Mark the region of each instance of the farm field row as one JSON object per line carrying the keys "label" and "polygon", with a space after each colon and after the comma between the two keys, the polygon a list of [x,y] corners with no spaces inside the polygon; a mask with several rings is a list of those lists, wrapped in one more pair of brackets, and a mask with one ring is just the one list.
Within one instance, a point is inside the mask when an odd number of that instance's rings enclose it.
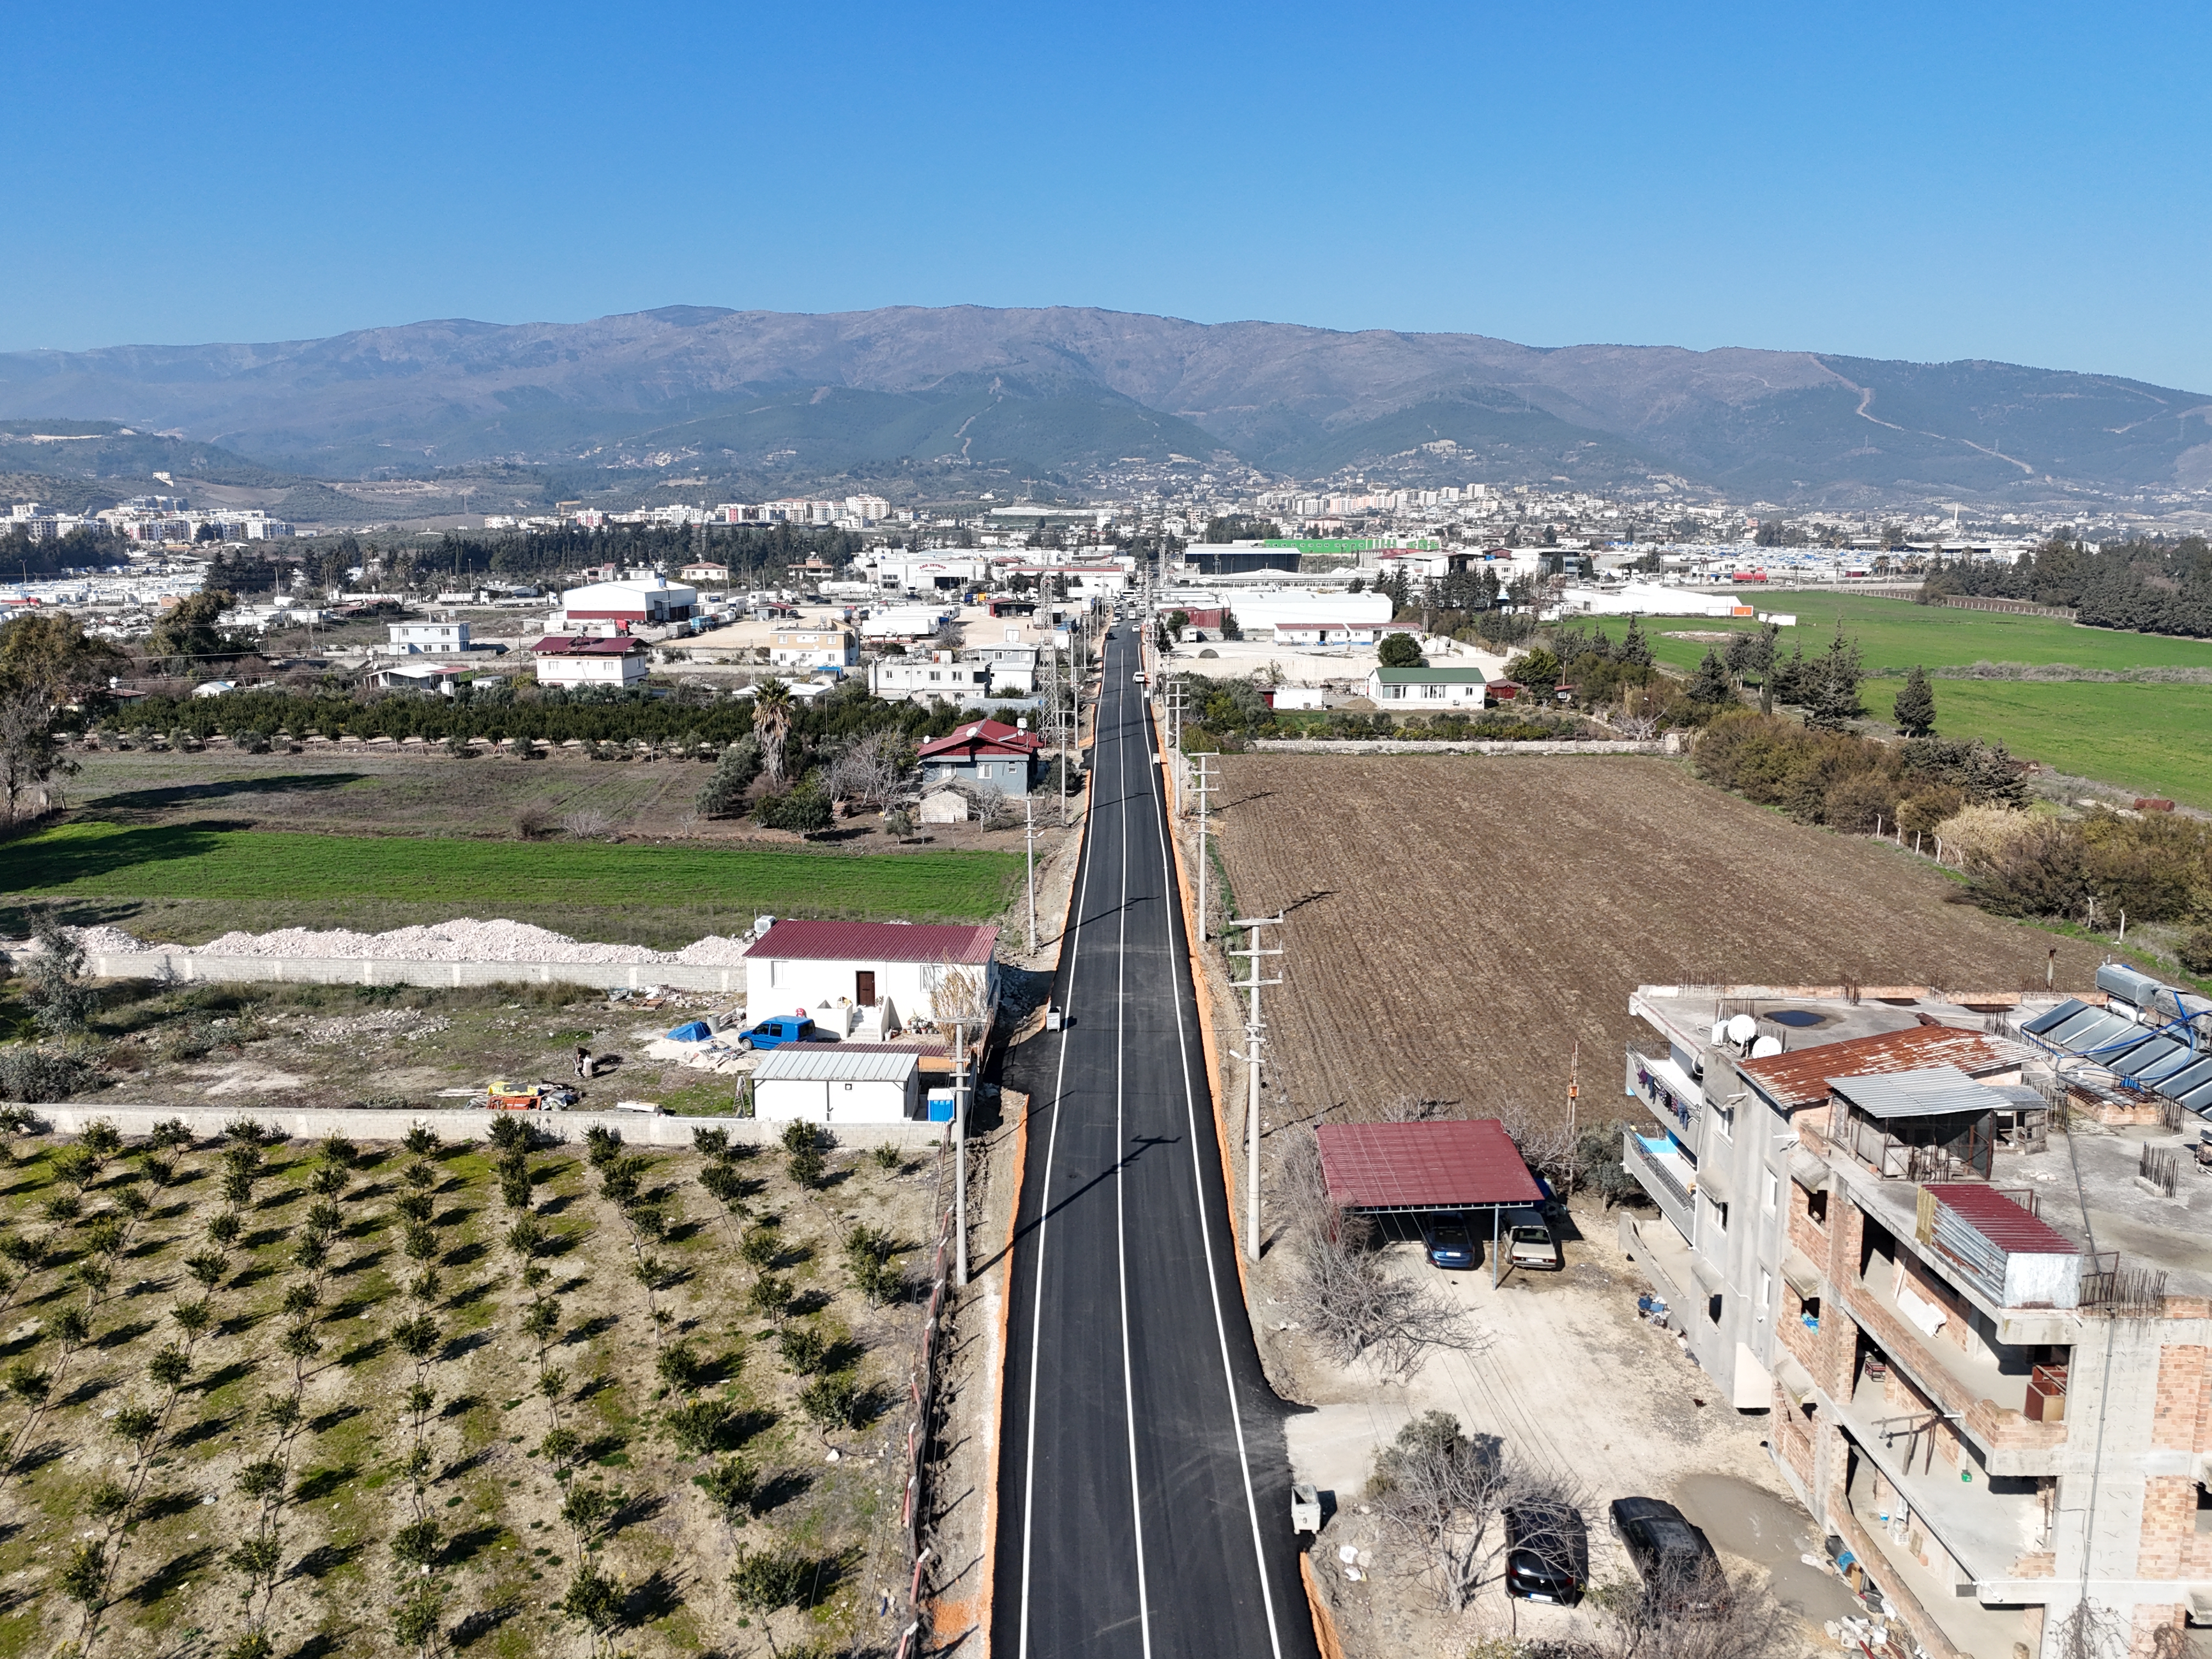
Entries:
{"label": "farm field row", "polygon": [[78,821],[4,842],[5,890],[10,894],[85,899],[281,903],[290,926],[329,926],[324,917],[377,902],[532,921],[544,913],[670,911],[689,915],[712,905],[748,922],[754,913],[926,921],[987,919],[1005,906],[1023,869],[1020,856],[1005,852],[924,850],[908,854],[856,854],[789,846],[645,847],[580,842],[533,843],[433,837],[354,836],[168,824],[138,826]]}
{"label": "farm field row", "polygon": [[1286,913],[1281,989],[1268,1014],[1291,1115],[1370,1112],[1401,1097],[1447,1101],[1453,1115],[1493,1115],[1514,1104],[1556,1116],[1565,1109],[1571,1060],[1578,1044],[1584,1116],[1613,1115],[1626,1047],[1648,1034],[1627,1016],[1627,996],[1638,983],[1910,983],[2000,990],[2042,986],[2046,950],[2057,944],[2058,985],[2087,987],[2106,951],[2100,941],[2069,941],[1945,901],[1957,888],[1928,866],[1881,844],[1801,826],[1697,781],[1680,766],[1657,759],[1247,755],[1225,757],[1214,823],[1235,903],[1246,914]]}
{"label": "farm field row", "polygon": [[[556,1147],[501,1166],[485,1146],[339,1149],[237,1139],[86,1168],[76,1146],[37,1146],[0,1188],[0,1221],[42,1252],[9,1295],[17,1373],[46,1379],[44,1397],[10,1400],[15,1470],[0,1536],[0,1655],[53,1652],[88,1634],[69,1577],[97,1539],[109,1580],[93,1651],[228,1650],[258,1622],[277,1655],[470,1650],[500,1656],[596,1650],[585,1617],[622,1651],[647,1656],[890,1644],[887,1594],[904,1576],[898,1529],[902,1383],[921,1316],[908,1293],[878,1306],[845,1247],[863,1211],[906,1275],[933,1230],[939,1176],[930,1163],[830,1152],[826,1169],[799,1176],[774,1148],[717,1163],[690,1151],[589,1167],[580,1148]],[[432,1610],[427,1635],[404,1636],[398,1610],[417,1593]]]}

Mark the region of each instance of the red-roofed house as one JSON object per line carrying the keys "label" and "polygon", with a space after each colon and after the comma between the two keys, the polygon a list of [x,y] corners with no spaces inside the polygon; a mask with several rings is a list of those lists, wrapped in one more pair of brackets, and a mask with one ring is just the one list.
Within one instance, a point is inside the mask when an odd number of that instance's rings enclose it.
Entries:
{"label": "red-roofed house", "polygon": [[994,787],[1008,795],[1027,795],[1032,789],[1042,743],[1037,735],[995,720],[985,720],[963,724],[951,733],[922,744],[917,753],[927,784],[963,782],[980,787]]}
{"label": "red-roofed house", "polygon": [[937,1019],[936,995],[951,972],[981,976],[985,1002],[994,1000],[998,985],[994,951],[998,931],[990,926],[857,922],[781,919],[774,922],[745,952],[748,1021],[792,1012],[805,1014],[838,1036],[849,1035],[857,1025],[883,1035],[919,1018]]}
{"label": "red-roofed house", "polygon": [[549,635],[538,641],[531,648],[537,660],[536,677],[540,685],[626,687],[643,682],[648,673],[641,642],[627,635],[603,638],[568,635]]}

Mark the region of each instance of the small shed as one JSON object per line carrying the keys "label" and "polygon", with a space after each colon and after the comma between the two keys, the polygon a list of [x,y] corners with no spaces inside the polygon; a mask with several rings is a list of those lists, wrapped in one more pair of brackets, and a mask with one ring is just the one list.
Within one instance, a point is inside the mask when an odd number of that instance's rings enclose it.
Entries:
{"label": "small shed", "polygon": [[848,1050],[830,1044],[792,1044],[775,1049],[764,1055],[752,1073],[755,1115],[763,1120],[805,1121],[826,1125],[897,1122],[921,1116],[918,1053],[872,1047]]}
{"label": "small shed", "polygon": [[920,802],[918,815],[921,823],[927,824],[948,824],[965,823],[970,814],[968,799],[955,789],[943,788],[925,795]]}
{"label": "small shed", "polygon": [[[1831,1097],[1830,1139],[1845,1146],[1866,1166],[1885,1178],[1923,1182],[1951,1180],[1961,1176],[1990,1178],[1996,1136],[1996,1110],[2016,1110],[2025,1103],[2008,1091],[1981,1084],[1954,1066],[1944,1065],[1881,1074],[1827,1078]],[[2040,1097],[2024,1088],[2016,1092],[2040,1106]]]}

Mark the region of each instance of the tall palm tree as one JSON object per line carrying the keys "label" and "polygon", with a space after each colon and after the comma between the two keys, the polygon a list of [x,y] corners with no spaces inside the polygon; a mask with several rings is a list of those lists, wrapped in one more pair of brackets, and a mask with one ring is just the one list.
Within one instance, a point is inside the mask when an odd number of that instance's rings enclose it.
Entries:
{"label": "tall palm tree", "polygon": [[792,707],[788,686],[782,679],[771,678],[757,683],[752,715],[753,727],[759,747],[763,775],[770,789],[781,787],[785,784],[784,747],[790,726]]}

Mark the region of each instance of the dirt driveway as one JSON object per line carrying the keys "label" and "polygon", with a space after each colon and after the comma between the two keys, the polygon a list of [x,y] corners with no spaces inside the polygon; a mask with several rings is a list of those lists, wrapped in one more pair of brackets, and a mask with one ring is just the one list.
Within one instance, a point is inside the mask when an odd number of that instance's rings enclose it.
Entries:
{"label": "dirt driveway", "polygon": [[1820,1549],[1810,1516],[1796,1504],[1765,1451],[1766,1416],[1735,1413],[1673,1334],[1638,1320],[1634,1297],[1645,1285],[1619,1246],[1613,1218],[1577,1203],[1575,1219],[1583,1237],[1566,1244],[1567,1267],[1557,1274],[1512,1274],[1493,1290],[1486,1262],[1474,1272],[1444,1273],[1428,1267],[1414,1244],[1389,1247],[1393,1270],[1419,1277],[1455,1300],[1486,1340],[1472,1352],[1435,1352],[1406,1384],[1384,1379],[1370,1364],[1334,1368],[1312,1354],[1270,1292],[1266,1268],[1253,1277],[1255,1319],[1277,1383],[1314,1407],[1286,1426],[1294,1472],[1334,1496],[1337,1509],[1313,1548],[1318,1579],[1333,1605],[1348,1653],[1463,1653],[1468,1642],[1516,1629],[1524,1639],[1579,1624],[1583,1613],[1507,1601],[1494,1589],[1458,1620],[1442,1612],[1380,1520],[1360,1507],[1376,1455],[1413,1415],[1433,1409],[1451,1413],[1468,1432],[1498,1435],[1513,1455],[1571,1473],[1589,1489],[1594,1581],[1634,1576],[1604,1528],[1605,1506],[1619,1496],[1669,1498],[1708,1533],[1732,1574],[1772,1575],[1776,1595],[1808,1616],[1808,1639],[1821,1621],[1852,1610],[1840,1582],[1798,1559]]}

